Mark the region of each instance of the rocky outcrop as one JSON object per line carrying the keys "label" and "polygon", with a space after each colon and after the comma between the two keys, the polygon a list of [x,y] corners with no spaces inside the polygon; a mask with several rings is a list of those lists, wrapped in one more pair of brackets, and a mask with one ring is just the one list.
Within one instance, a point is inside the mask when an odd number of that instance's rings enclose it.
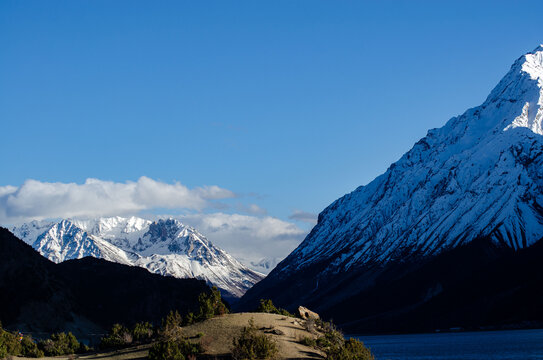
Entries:
{"label": "rocky outcrop", "polygon": [[313,319],[315,320],[320,319],[320,315],[310,310],[305,307],[301,306],[299,306],[298,309],[298,313],[302,319]]}

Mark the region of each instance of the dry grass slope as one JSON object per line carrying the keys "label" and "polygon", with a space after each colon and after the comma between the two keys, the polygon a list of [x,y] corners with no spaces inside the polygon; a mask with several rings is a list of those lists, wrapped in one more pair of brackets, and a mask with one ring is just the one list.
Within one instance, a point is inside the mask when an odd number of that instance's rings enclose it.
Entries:
{"label": "dry grass slope", "polygon": [[279,350],[278,359],[322,359],[326,356],[322,352],[313,348],[300,344],[299,341],[306,337],[316,338],[316,336],[305,329],[302,320],[281,315],[264,313],[236,313],[213,318],[184,328],[184,335],[195,338],[200,334],[205,334],[200,338],[205,350],[205,354],[214,357],[227,356],[231,351],[234,337],[238,337],[242,329],[247,326],[250,319],[253,319],[255,325],[261,332],[266,334],[276,341]]}
{"label": "dry grass slope", "polygon": [[[279,351],[277,359],[325,359],[325,354],[319,350],[299,343],[304,338],[315,338],[318,336],[306,330],[304,326],[304,320],[275,314],[261,313],[235,313],[216,317],[182,328],[183,335],[194,342],[200,342],[204,348],[204,357],[213,358],[230,357],[234,338],[239,336],[243,328],[248,326],[249,320],[253,319],[256,329],[275,340]],[[65,359],[105,360],[116,359],[123,360],[146,359],[151,344],[114,351],[102,352],[92,354],[76,355],[51,358],[56,360]]]}

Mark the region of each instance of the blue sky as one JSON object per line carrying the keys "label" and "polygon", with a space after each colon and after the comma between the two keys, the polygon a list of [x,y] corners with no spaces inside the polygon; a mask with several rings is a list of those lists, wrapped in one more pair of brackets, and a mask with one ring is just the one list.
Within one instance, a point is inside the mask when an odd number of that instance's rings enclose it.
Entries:
{"label": "blue sky", "polygon": [[[293,213],[318,213],[333,200],[374,179],[432,128],[442,126],[449,118],[481,103],[517,57],[543,43],[542,1],[307,1],[0,1],[0,118],[3,136],[0,145],[0,186],[17,188],[31,178],[41,183],[84,184],[89,177],[111,184],[137,183],[142,176],[165,188],[176,183],[201,197],[201,187],[214,185],[225,191],[220,197],[205,195],[201,206],[172,205],[168,202],[147,204],[138,212],[173,213],[239,214],[251,218],[272,218],[301,229],[284,249],[298,242],[312,225],[292,219]],[[24,209],[49,206],[48,200],[28,194]],[[19,209],[18,216],[43,215]]]}

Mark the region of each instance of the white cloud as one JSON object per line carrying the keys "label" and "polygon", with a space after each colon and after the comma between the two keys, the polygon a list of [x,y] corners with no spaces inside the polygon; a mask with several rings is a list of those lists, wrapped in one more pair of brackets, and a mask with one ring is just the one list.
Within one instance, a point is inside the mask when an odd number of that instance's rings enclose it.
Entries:
{"label": "white cloud", "polygon": [[86,216],[107,216],[133,214],[145,210],[157,208],[200,210],[213,206],[212,201],[222,199],[231,198],[236,196],[232,191],[215,186],[207,186],[190,189],[178,182],[170,184],[154,180],[147,177],[140,177],[137,182],[128,181],[123,183],[93,179],[87,179],[83,184],[54,182],[54,183],[29,180],[19,187],[7,186],[0,187],[0,222],[7,223],[35,219]]}
{"label": "white cloud", "polygon": [[17,187],[7,185],[9,186],[0,186],[0,197],[14,193],[17,189]]}
{"label": "white cloud", "polygon": [[303,239],[308,233],[294,224],[270,216],[260,217],[236,214],[213,213],[211,214],[193,214],[182,216],[181,220],[185,223],[196,228],[213,243],[222,248],[236,258],[248,265],[252,262],[258,262],[263,259],[270,259],[285,258]]}
{"label": "white cloud", "polygon": [[317,223],[318,215],[316,214],[303,211],[295,210],[289,217],[289,219],[299,221],[305,222],[314,225],[318,224]]}
{"label": "white cloud", "polygon": [[267,210],[255,204],[244,205],[244,204],[239,203],[236,207],[237,211],[251,215],[267,215]]}
{"label": "white cloud", "polygon": [[[183,222],[194,227],[214,243],[248,266],[261,261],[275,263],[289,254],[305,237],[307,231],[290,222],[267,215],[266,210],[255,204],[244,204],[238,201],[234,204],[229,205],[219,201],[239,197],[232,191],[215,186],[196,187],[191,189],[178,182],[170,184],[144,177],[136,181],[116,182],[88,178],[83,184],[27,180],[20,186],[0,186],[0,224],[7,225],[34,220],[61,218],[140,215],[145,214],[150,218],[157,217],[154,212],[164,209],[172,209]],[[207,213],[211,210],[227,209],[247,214],[230,214],[221,212]],[[267,270],[253,267],[260,271]]]}

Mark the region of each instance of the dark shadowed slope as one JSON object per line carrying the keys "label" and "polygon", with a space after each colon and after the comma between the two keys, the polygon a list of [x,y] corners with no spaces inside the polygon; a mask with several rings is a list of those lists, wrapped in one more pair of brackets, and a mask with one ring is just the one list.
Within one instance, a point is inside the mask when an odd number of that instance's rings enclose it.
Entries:
{"label": "dark shadowed slope", "polygon": [[442,254],[426,262],[401,264],[388,268],[376,278],[375,285],[339,303],[331,309],[329,314],[348,331],[369,333],[394,331],[399,332],[419,332],[460,327],[467,329],[521,327],[543,326],[543,242],[538,242],[530,248],[517,251],[496,246],[487,240],[477,240],[469,244]]}
{"label": "dark shadowed slope", "polygon": [[72,319],[73,303],[70,292],[62,281],[56,276],[53,263],[44,258],[29,246],[13,236],[8,230],[0,227],[0,319],[4,326],[16,325],[21,326],[28,325],[27,328],[38,329],[59,328],[65,323]]}
{"label": "dark shadowed slope", "polygon": [[198,309],[198,294],[210,291],[204,281],[193,279],[179,279],[152,274],[141,268],[111,263],[104,260],[89,258],[68,261],[61,264],[55,264],[44,258],[28,245],[14,236],[6,229],[0,227],[0,320],[6,328],[47,332],[63,330],[85,331],[87,329],[109,328],[115,321],[129,325],[142,320],[158,323],[172,308],[184,313]]}

